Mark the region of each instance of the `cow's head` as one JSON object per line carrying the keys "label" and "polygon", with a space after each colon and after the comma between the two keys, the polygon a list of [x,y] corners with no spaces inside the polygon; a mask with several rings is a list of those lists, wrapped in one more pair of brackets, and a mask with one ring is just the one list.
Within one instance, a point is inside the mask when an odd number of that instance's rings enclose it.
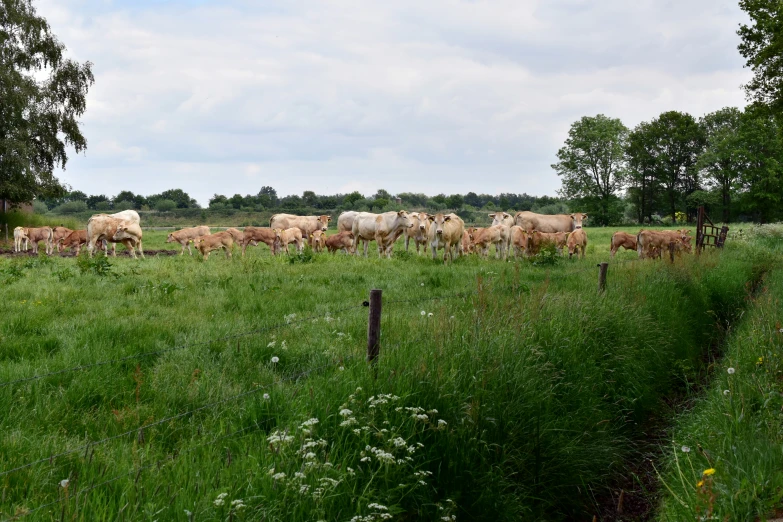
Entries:
{"label": "cow's head", "polygon": [[498,212],[496,213],[487,214],[493,219],[491,226],[498,225],[508,224],[507,220],[511,219],[513,222],[513,216],[505,212]]}
{"label": "cow's head", "polygon": [[404,210],[399,210],[401,211],[397,211],[397,215],[396,217],[397,221],[401,224],[403,228],[409,228],[412,224],[408,213]]}
{"label": "cow's head", "polygon": [[331,216],[327,215],[322,215],[318,217],[318,221],[320,225],[321,230],[325,232],[328,228],[328,224],[331,220]]}
{"label": "cow's head", "polygon": [[583,213],[571,213],[570,216],[574,222],[574,229],[581,229],[582,227],[583,221],[587,220],[588,216],[587,214]]}
{"label": "cow's head", "polygon": [[431,215],[427,218],[432,222],[432,226],[436,226],[436,234],[441,237],[443,233],[443,227],[444,223],[448,222],[452,219],[450,215],[446,215],[439,213],[433,216]]}
{"label": "cow's head", "polygon": [[137,237],[128,232],[128,224],[122,223],[117,226],[117,228],[112,238],[113,241],[121,241],[124,239],[134,239]]}
{"label": "cow's head", "polygon": [[165,242],[165,243],[169,243],[174,242],[176,241],[173,233],[168,234],[166,241]]}

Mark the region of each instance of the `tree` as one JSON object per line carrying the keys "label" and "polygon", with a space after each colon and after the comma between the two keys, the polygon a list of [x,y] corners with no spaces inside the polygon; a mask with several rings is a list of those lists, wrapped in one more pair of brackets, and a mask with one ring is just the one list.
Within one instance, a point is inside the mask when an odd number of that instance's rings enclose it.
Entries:
{"label": "tree", "polygon": [[[97,204],[103,202],[109,203],[109,199],[104,195],[90,195],[86,200],[89,209],[93,209],[94,210],[98,209]],[[105,208],[110,208],[110,205]]]}
{"label": "tree", "polygon": [[768,222],[781,217],[781,206],[783,202],[783,127],[768,108],[761,105],[747,107],[742,117],[739,131],[744,167],[740,180],[745,191],[744,197],[745,207],[753,213],[760,222]]}
{"label": "tree", "polygon": [[169,199],[158,199],[155,205],[155,209],[161,212],[168,212],[178,207],[178,203],[173,200]]}
{"label": "tree", "polygon": [[319,200],[318,196],[316,195],[314,191],[304,191],[302,196],[302,200],[305,205],[312,208],[318,208]]}
{"label": "tree", "polygon": [[392,199],[392,195],[387,191],[383,189],[379,189],[373,197],[375,199],[381,199],[390,200]]}
{"label": "tree", "polygon": [[266,206],[271,207],[277,206],[279,201],[278,196],[276,191],[273,187],[269,186],[262,186],[257,196],[260,198],[264,196],[268,196],[268,204],[264,203],[264,199],[259,200]]}
{"label": "tree", "polygon": [[739,5],[750,17],[751,24],[742,24],[737,32],[742,40],[738,47],[740,53],[746,60],[746,66],[752,69],[754,76],[744,87],[748,100],[767,105],[777,114],[783,114],[783,3],[779,0],[740,0]]}
{"label": "tree", "polygon": [[697,161],[696,166],[704,175],[706,179],[720,189],[723,211],[723,221],[728,222],[730,218],[731,193],[734,189],[743,167],[743,152],[739,132],[742,113],[738,108],[727,107],[704,116],[700,122],[706,137],[706,148]]}
{"label": "tree", "polygon": [[344,204],[346,208],[350,208],[354,206],[357,202],[364,199],[363,195],[357,191],[355,191],[349,194],[348,194],[343,198]]}
{"label": "tree", "polygon": [[191,198],[187,193],[180,189],[169,189],[156,196],[151,196],[147,199],[151,200],[155,199],[157,200],[161,199],[174,201],[177,208],[199,208],[199,206],[195,199]]}
{"label": "tree", "polygon": [[459,210],[463,207],[464,203],[464,199],[462,195],[458,194],[454,194],[449,196],[446,200],[446,204],[448,208],[455,210]]}
{"label": "tree", "polygon": [[71,146],[78,153],[85,150],[87,143],[79,127],[78,118],[86,111],[86,95],[94,80],[90,61],[83,64],[65,58],[65,47],[56,37],[43,17],[38,16],[31,0],[1,0],[0,5],[0,198],[16,203],[27,202],[36,197],[55,197],[64,194],[64,188],[52,173],[55,167],[65,168],[67,161],[66,146]]}
{"label": "tree", "polygon": [[626,176],[625,150],[629,131],[619,119],[614,119],[601,114],[594,117],[583,117],[572,125],[564,147],[557,152],[559,162],[551,166],[562,179],[562,188],[558,191],[564,198],[582,200],[583,205],[592,203],[590,208],[586,208],[591,214],[591,220],[598,225],[607,225],[610,221],[610,208],[613,200],[618,200],[618,194],[624,185]]}
{"label": "tree", "polygon": [[657,152],[654,134],[651,124],[647,122],[641,122],[629,135],[626,156],[629,169],[628,181],[630,186],[628,192],[631,202],[636,207],[639,224],[644,223],[645,219],[652,221],[653,206],[658,189],[657,172]]}

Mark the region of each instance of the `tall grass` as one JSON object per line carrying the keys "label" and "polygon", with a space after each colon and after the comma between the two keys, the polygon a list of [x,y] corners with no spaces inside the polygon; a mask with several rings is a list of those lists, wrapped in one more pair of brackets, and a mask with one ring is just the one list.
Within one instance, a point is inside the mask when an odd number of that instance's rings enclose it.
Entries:
{"label": "tall grass", "polygon": [[[0,477],[3,516],[62,500],[31,515],[32,520],[64,516],[69,519],[296,520],[468,519],[473,520],[567,519],[592,517],[592,494],[606,487],[631,454],[642,422],[659,407],[662,397],[686,388],[698,376],[703,348],[712,342],[715,322],[733,319],[745,306],[748,286],[768,261],[760,249],[738,246],[676,263],[613,263],[606,294],[596,294],[595,261],[607,259],[610,232],[594,232],[586,261],[568,261],[546,269],[527,263],[461,259],[449,266],[413,255],[384,260],[317,254],[309,263],[292,263],[252,248],[243,260],[150,257],[146,260],[108,259],[109,267],[80,270],[73,259],[39,257],[22,261],[0,260],[0,282],[5,298],[0,304],[0,383],[71,366],[194,343],[187,348],[0,387],[0,472],[107,436],[115,439]],[[381,358],[371,369],[363,360],[367,310],[360,306],[371,287],[385,290]],[[224,403],[122,437],[124,431],[226,399]],[[241,338],[205,341],[275,325],[281,326]],[[166,234],[148,234],[147,248],[161,243]]]}

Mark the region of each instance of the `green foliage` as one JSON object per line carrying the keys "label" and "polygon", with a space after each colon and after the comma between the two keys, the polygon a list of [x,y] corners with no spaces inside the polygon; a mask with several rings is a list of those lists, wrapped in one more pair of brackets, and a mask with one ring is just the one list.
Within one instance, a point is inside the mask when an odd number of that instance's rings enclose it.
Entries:
{"label": "green foliage", "polygon": [[740,180],[744,189],[743,197],[744,207],[755,215],[760,222],[768,222],[783,216],[783,138],[783,128],[778,120],[767,110],[760,106],[748,107],[742,117],[739,133],[743,146],[741,154],[745,168],[741,173]]}
{"label": "green foliage", "polygon": [[545,243],[541,248],[538,254],[530,257],[527,259],[535,266],[555,266],[561,263],[564,259],[562,255],[558,253],[556,246],[552,243]]}
{"label": "green foliage", "polygon": [[13,283],[21,279],[24,275],[24,271],[21,265],[17,264],[10,264],[4,268],[0,269],[0,284],[4,285],[8,285]]}
{"label": "green foliage", "polygon": [[4,0],[0,6],[0,119],[0,199],[7,199],[13,202],[28,202],[39,196],[59,196],[65,191],[53,174],[55,167],[65,167],[67,162],[66,145],[72,146],[77,153],[86,149],[86,141],[80,130],[78,119],[85,112],[87,91],[94,81],[91,62],[82,64],[67,58],[65,46],[54,35],[45,19],[37,15],[31,0]]}
{"label": "green foliage", "polygon": [[738,48],[742,57],[746,59],[746,66],[753,71],[754,76],[744,87],[747,96],[751,101],[767,105],[778,115],[783,115],[783,5],[779,1],[761,0],[740,0],[739,5],[751,20],[751,24],[741,24],[737,34],[742,38]]}
{"label": "green foliage", "polygon": [[626,176],[625,154],[628,136],[628,130],[619,119],[613,119],[600,114],[594,117],[583,117],[572,125],[564,147],[557,152],[559,162],[551,166],[562,179],[562,186],[558,193],[568,199],[577,199],[590,204],[587,208],[581,207],[580,211],[587,211],[590,215],[591,223],[601,226],[611,223],[610,208],[613,199],[617,198],[624,185]]}
{"label": "green foliage", "polygon": [[175,201],[168,199],[159,199],[155,204],[155,209],[161,212],[167,212],[177,208],[177,204]]}
{"label": "green foliage", "polygon": [[57,214],[61,214],[65,215],[88,211],[87,203],[83,201],[71,201],[62,204],[52,210],[52,213]]}
{"label": "green foliage", "polygon": [[85,251],[87,249],[83,249],[81,254],[77,259],[76,264],[81,274],[86,274],[91,273],[101,277],[116,275],[112,273],[112,265],[109,261],[106,255],[99,252],[93,257],[89,257]]}
{"label": "green foliage", "polygon": [[289,256],[288,259],[289,264],[305,263],[312,263],[316,258],[315,254],[313,250],[309,244],[305,244],[302,252],[297,252]]}

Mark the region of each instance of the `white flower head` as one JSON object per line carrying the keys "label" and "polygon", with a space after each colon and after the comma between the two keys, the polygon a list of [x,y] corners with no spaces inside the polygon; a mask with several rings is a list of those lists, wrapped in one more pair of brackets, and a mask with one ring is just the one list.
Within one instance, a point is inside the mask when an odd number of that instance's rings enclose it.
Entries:
{"label": "white flower head", "polygon": [[681,447],[681,451],[684,453],[689,453],[691,451],[690,447],[684,445]]}
{"label": "white flower head", "polygon": [[727,372],[729,375],[733,375],[735,372],[735,368],[731,367],[730,366],[727,370]]}
{"label": "white flower head", "polygon": [[344,366],[339,366],[339,370],[342,371],[346,370],[345,369]]}
{"label": "white flower head", "polygon": [[422,316],[425,316],[426,315],[426,311],[424,310],[422,310],[421,313]]}
{"label": "white flower head", "polygon": [[274,356],[271,358],[271,362],[274,364],[278,363],[279,361],[279,357],[275,356]]}
{"label": "white flower head", "polygon": [[728,396],[730,394],[730,390],[727,389],[723,391],[724,396]]}
{"label": "white flower head", "polygon": [[434,314],[431,312],[430,312],[427,314],[428,318],[431,317],[433,317]]}
{"label": "white flower head", "polygon": [[349,409],[345,408],[341,410],[340,410],[339,414],[344,417],[348,417],[348,416],[352,415],[353,412]]}
{"label": "white flower head", "polygon": [[276,342],[276,341],[272,340],[274,341],[269,342],[267,346],[269,348],[271,348],[275,346]]}
{"label": "white flower head", "polygon": [[268,393],[264,393],[263,395],[263,399],[265,400],[269,400],[270,399],[270,395]]}
{"label": "white flower head", "polygon": [[421,286],[424,286],[425,284],[423,282],[419,285]]}
{"label": "white flower head", "polygon": [[69,483],[69,479],[62,479],[59,484],[63,488],[64,488],[68,487]]}

